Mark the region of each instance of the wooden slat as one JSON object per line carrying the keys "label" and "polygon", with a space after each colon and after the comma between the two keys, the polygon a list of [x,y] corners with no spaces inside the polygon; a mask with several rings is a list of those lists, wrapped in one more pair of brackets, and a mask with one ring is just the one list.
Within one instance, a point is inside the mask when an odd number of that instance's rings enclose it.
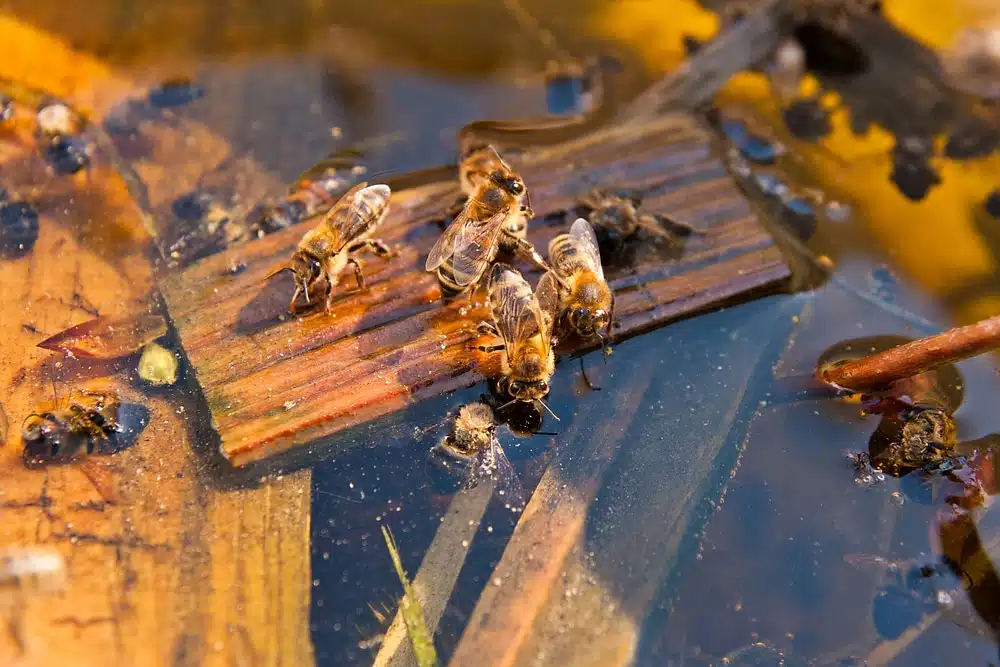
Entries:
{"label": "wooden slat", "polygon": [[[267,284],[261,281],[276,264],[286,261],[305,229],[301,225],[205,259],[160,284],[171,316],[208,401],[224,453],[235,465],[244,465],[390,413],[418,401],[477,382],[495,361],[469,351],[474,324],[487,315],[482,308],[461,316],[461,303],[443,305],[434,276],[422,270],[424,258],[440,232],[437,221],[458,194],[455,185],[445,182],[395,193],[381,236],[401,253],[390,261],[368,261],[368,293],[345,293],[330,316],[318,310],[295,318],[283,316],[292,287],[288,274]],[[570,208],[595,185],[637,188],[646,194],[645,210],[677,216],[706,233],[690,239],[681,259],[647,258],[634,267],[608,271],[617,295],[618,337],[631,334],[787,278],[788,269],[769,236],[758,223],[711,150],[710,137],[690,118],[678,115],[640,127],[617,129],[525,157],[517,164],[529,186],[537,217],[530,230],[530,240],[543,251],[552,237],[567,227],[564,219],[551,215]],[[235,275],[229,269],[236,264],[247,268]]]}

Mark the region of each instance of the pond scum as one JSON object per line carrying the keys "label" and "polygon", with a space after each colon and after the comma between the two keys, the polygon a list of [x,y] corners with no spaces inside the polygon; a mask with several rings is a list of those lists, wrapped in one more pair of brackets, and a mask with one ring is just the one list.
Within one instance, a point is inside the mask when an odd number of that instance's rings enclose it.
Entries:
{"label": "pond scum", "polygon": [[409,581],[403,568],[400,555],[389,530],[386,526],[382,526],[382,531],[393,564],[404,590],[404,594],[399,603],[399,610],[404,620],[409,638],[419,667],[438,667],[440,664],[433,641],[433,637],[427,626],[422,608],[412,585]]}

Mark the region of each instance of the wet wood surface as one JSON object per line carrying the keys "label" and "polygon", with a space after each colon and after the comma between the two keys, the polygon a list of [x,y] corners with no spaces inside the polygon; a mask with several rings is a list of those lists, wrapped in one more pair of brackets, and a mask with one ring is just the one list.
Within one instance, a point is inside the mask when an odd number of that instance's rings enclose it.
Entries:
{"label": "wet wood surface", "polygon": [[[367,263],[368,292],[345,292],[328,315],[320,309],[297,317],[283,316],[293,288],[287,273],[265,284],[262,279],[277,265],[287,260],[304,229],[295,227],[208,258],[160,282],[168,310],[209,405],[225,457],[239,466],[299,447],[436,395],[470,385],[495,372],[496,359],[471,352],[475,326],[487,313],[480,307],[462,316],[463,301],[443,304],[435,276],[422,270],[427,253],[441,231],[436,223],[458,194],[456,186],[446,183],[396,193],[379,235],[400,253],[390,261],[372,260]],[[788,277],[787,265],[712,151],[710,137],[688,116],[675,116],[649,125],[597,135],[516,161],[528,185],[536,218],[528,237],[540,249],[569,222],[557,214],[572,208],[593,186],[637,188],[644,196],[643,211],[677,217],[705,234],[689,237],[681,258],[653,257],[609,275],[617,296],[615,337],[623,337],[779,283]],[[232,266],[246,266],[234,275]]]}
{"label": "wet wood surface", "polygon": [[[158,314],[152,257],[157,256],[138,207],[107,155],[97,150],[92,169],[69,177],[52,173],[39,155],[31,122],[17,117],[0,131],[0,176],[12,199],[28,199],[39,213],[39,238],[23,256],[0,260],[0,337],[0,401],[10,429],[0,452],[0,548],[34,546],[55,550],[67,561],[68,585],[60,595],[23,596],[23,607],[14,611],[23,630],[22,647],[9,630],[6,602],[0,604],[0,665],[244,665],[311,664],[313,659],[307,618],[310,601],[310,471],[269,479],[249,488],[225,488],[199,444],[205,437],[197,425],[208,420],[203,407],[186,384],[175,390],[151,390],[135,380],[136,354],[117,359],[75,358],[36,346],[49,336],[99,316],[115,322]],[[28,470],[21,461],[20,424],[36,405],[109,376],[127,402],[146,407],[149,422],[134,445],[115,455],[86,457],[68,464]]]}

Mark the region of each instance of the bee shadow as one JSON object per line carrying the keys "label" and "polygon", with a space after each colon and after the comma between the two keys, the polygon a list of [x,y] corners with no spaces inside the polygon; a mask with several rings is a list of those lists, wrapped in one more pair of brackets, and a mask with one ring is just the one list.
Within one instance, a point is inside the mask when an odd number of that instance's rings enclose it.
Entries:
{"label": "bee shadow", "polygon": [[[264,283],[262,288],[256,294],[238,313],[233,329],[238,335],[250,335],[276,325],[291,316],[289,312],[289,300],[295,289],[291,274],[287,272],[282,272]],[[301,298],[296,303],[297,307],[296,315],[307,314],[316,308],[317,300],[311,306],[300,306]]]}

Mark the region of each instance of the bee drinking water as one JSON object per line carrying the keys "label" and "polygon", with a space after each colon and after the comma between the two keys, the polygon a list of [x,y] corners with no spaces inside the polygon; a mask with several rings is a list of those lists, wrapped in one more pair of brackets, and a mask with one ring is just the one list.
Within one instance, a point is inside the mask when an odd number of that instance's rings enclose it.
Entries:
{"label": "bee drinking water", "polygon": [[508,506],[515,508],[523,506],[523,496],[514,470],[497,437],[498,422],[492,408],[484,402],[474,402],[461,407],[448,435],[432,448],[430,454],[436,465],[449,471],[464,476],[463,489],[477,487],[484,479],[492,479],[498,492],[504,496]]}
{"label": "bee drinking water", "polygon": [[515,400],[526,402],[537,402],[547,408],[542,400],[549,393],[549,383],[555,367],[553,326],[559,298],[553,288],[554,281],[541,282],[537,296],[519,272],[504,264],[498,264],[493,267],[488,286],[488,301],[493,321],[479,324],[480,332],[498,336],[502,341],[498,344],[477,347],[483,352],[503,352],[501,374],[497,387]]}
{"label": "bee drinking water", "polygon": [[500,252],[518,252],[545,271],[550,267],[529,242],[525,241],[526,221],[533,216],[524,182],[502,159],[490,145],[469,155],[463,162],[460,174],[463,190],[469,191],[469,197],[462,210],[445,231],[431,250],[424,267],[428,272],[437,272],[443,295],[452,296],[474,290],[491,264]]}
{"label": "bee drinking water", "polygon": [[289,305],[290,312],[295,312],[295,304],[300,294],[305,294],[306,303],[310,303],[310,290],[314,291],[321,279],[325,280],[327,288],[326,309],[331,309],[339,274],[350,263],[354,268],[358,289],[365,290],[363,265],[356,255],[362,250],[367,250],[387,259],[393,253],[382,241],[370,237],[386,216],[391,192],[389,187],[383,184],[370,185],[360,183],[347,192],[329,211],[318,226],[305,234],[288,264],[269,274],[268,278],[286,270],[293,273],[296,288]]}

